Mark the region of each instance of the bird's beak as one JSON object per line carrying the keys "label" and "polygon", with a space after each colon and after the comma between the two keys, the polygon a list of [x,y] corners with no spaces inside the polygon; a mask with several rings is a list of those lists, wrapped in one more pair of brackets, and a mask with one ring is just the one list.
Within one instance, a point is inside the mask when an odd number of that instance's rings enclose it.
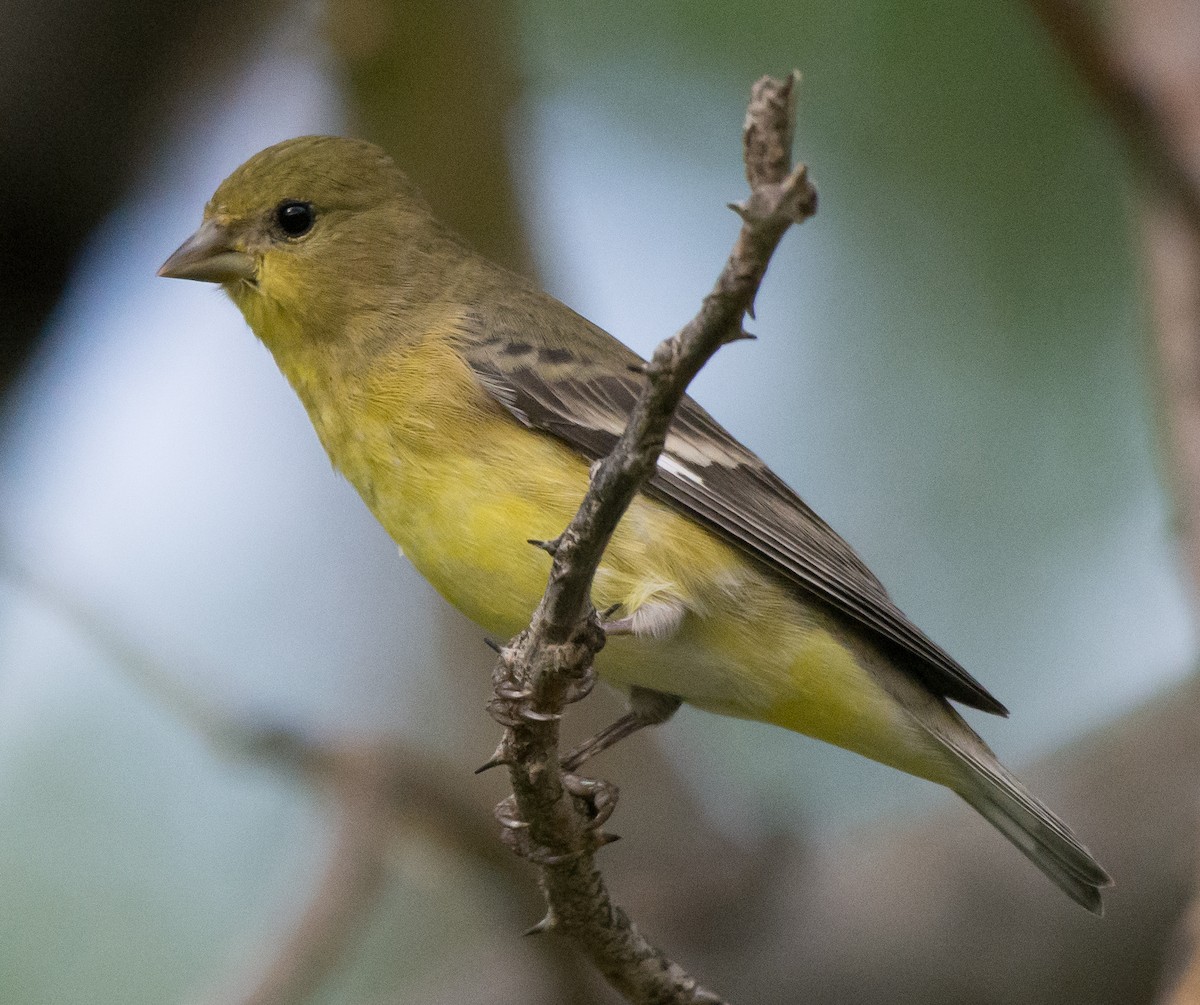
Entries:
{"label": "bird's beak", "polygon": [[250,255],[234,248],[230,232],[215,220],[208,220],[171,255],[158,270],[157,275],[161,277],[193,280],[216,283],[230,283],[242,280],[253,280],[256,275],[256,263]]}

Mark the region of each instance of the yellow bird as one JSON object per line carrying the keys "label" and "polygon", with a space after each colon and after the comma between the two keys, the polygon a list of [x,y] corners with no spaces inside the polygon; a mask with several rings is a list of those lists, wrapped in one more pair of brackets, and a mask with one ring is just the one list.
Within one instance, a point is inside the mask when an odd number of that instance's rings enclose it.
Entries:
{"label": "yellow bird", "polygon": [[[338,137],[301,137],[265,149],[232,173],[208,201],[200,228],[162,266],[159,275],[221,284],[298,393],[328,454],[414,565],[444,597],[491,633],[506,638],[524,628],[546,585],[550,558],[527,541],[554,538],[568,523],[587,488],[590,462],[609,452],[642,384],[634,352],[529,282],[479,256],[434,217],[414,186],[378,147]],[[602,679],[629,692],[632,710],[619,733],[668,718],[681,701],[717,713],[767,722],[826,741],[952,789],[992,823],[1074,900],[1097,914],[1109,878],[1063,823],[1019,783],[951,706],[950,700],[1004,716],[1005,707],[907,619],[855,552],[764,464],[691,399],[683,399],[654,476],[622,520],[594,580],[594,602],[623,612],[596,664]]]}

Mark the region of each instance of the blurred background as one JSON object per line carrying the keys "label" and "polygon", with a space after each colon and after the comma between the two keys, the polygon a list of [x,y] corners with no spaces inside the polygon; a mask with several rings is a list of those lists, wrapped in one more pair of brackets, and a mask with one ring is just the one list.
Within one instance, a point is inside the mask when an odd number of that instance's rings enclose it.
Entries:
{"label": "blurred background", "polygon": [[[688,320],[715,278],[737,228],[724,203],[742,197],[739,127],[753,79],[802,69],[797,148],[822,193],[819,216],[785,238],[758,299],[757,342],[730,346],[698,377],[693,394],[802,493],[860,552],[906,611],[1013,710],[1011,720],[972,720],[1075,828],[1118,881],[1103,922],[1071,906],[998,836],[931,786],[785,732],[688,710],[597,763],[623,790],[614,827],[627,838],[601,857],[615,895],[649,936],[711,987],[745,1002],[1188,1002],[1188,912],[1197,818],[1194,531],[1200,218],[1170,164],[1198,163],[1200,28],[1194,0],[1112,0],[1092,37],[1073,3],[728,2],[567,4],[538,0],[133,3],[0,4],[0,305],[0,998],[9,1003],[608,1002],[617,1000],[556,937],[519,938],[541,913],[532,871],[499,847],[490,814],[506,779],[472,775],[500,734],[486,712],[490,659],[482,637],[423,584],[329,464],[288,385],[219,290],[154,278],[224,176],[259,148],[293,135],[331,131],[383,142],[456,228],[643,353]],[[568,726],[581,735],[620,712],[616,696],[596,694]],[[1138,85],[1133,112],[1103,87],[1114,80]]]}

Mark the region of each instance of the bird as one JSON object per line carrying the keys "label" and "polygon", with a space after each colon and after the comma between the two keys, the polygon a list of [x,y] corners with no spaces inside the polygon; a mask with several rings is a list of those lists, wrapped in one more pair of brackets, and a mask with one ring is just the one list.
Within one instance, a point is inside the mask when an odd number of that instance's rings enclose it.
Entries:
{"label": "bird", "polygon": [[[266,148],[237,168],[215,189],[197,230],[161,265],[159,276],[219,284],[233,301],[298,395],[327,454],[409,560],[443,597],[492,635],[509,638],[525,627],[546,586],[551,558],[529,542],[551,540],[568,524],[588,487],[590,467],[616,443],[646,378],[639,355],[527,279],[484,258],[436,218],[417,188],[382,149],[361,139],[305,135]],[[806,734],[948,788],[965,800],[1078,904],[1098,915],[1109,876],[1063,822],[1004,767],[953,704],[1006,716],[1006,707],[906,617],[855,551],[776,474],[688,396],[677,409],[654,473],[630,506],[611,539],[592,584],[595,609],[612,611],[609,642],[595,658],[599,677],[628,694],[629,713],[570,759],[570,768],[636,728],[665,722],[681,703]]]}

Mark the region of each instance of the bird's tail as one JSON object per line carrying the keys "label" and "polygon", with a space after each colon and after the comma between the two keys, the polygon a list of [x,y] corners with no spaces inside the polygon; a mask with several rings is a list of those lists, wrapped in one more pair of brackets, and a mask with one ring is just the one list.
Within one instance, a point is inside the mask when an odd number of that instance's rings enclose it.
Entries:
{"label": "bird's tail", "polygon": [[980,740],[981,750],[977,752],[942,735],[938,738],[955,755],[961,768],[958,783],[952,786],[958,794],[994,826],[1072,899],[1096,915],[1102,915],[1103,908],[1100,890],[1112,884],[1112,880],[1063,822],[1031,793],[989,753]]}

